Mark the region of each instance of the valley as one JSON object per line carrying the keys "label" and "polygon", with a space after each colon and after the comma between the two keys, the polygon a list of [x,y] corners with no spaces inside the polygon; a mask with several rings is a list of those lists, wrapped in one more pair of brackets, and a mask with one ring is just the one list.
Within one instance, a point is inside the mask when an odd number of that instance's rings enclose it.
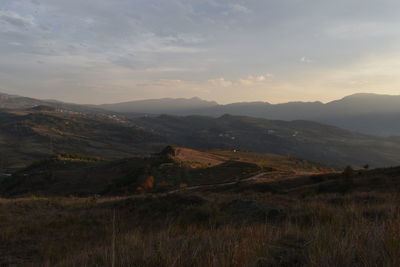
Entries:
{"label": "valley", "polygon": [[200,150],[222,149],[248,151],[297,157],[326,164],[334,168],[342,168],[347,165],[361,167],[367,164],[373,167],[395,166],[400,164],[400,139],[392,137],[378,137],[352,132],[335,127],[309,121],[281,121],[239,116],[225,115],[218,118],[203,116],[172,116],[168,115],[128,118],[121,115],[112,115],[100,113],[94,114],[55,109],[45,106],[20,110],[11,109],[0,111],[0,166],[6,169],[19,169],[27,166],[33,162],[60,153],[77,153],[90,156],[96,156],[111,160],[156,153],[169,144]]}
{"label": "valley", "polygon": [[400,267],[400,2],[394,0],[374,1],[348,0],[326,1],[262,0],[112,0],[0,0],[0,267]]}

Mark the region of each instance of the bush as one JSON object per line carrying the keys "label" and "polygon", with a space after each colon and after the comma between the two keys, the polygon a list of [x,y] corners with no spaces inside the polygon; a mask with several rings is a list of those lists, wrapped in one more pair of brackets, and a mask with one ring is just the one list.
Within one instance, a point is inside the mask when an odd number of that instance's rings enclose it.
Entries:
{"label": "bush", "polygon": [[354,174],[354,170],[351,166],[347,166],[344,170],[343,173],[344,177],[348,179],[349,179],[350,177],[351,179]]}
{"label": "bush", "polygon": [[353,185],[353,179],[354,173],[355,173],[353,168],[350,166],[348,166],[344,169],[343,174],[343,183],[345,191],[349,190]]}

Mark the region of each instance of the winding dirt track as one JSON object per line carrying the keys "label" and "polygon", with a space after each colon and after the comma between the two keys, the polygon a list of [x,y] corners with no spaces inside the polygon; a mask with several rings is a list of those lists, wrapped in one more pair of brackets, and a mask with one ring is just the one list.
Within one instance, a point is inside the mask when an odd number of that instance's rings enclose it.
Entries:
{"label": "winding dirt track", "polygon": [[220,187],[240,184],[244,183],[253,182],[260,180],[260,182],[268,182],[276,180],[292,179],[297,178],[308,176],[317,175],[317,173],[308,172],[296,173],[288,171],[289,172],[273,172],[269,173],[263,172],[258,174],[241,180],[222,183],[210,184],[190,186],[191,187],[182,188],[170,191],[167,193],[175,193],[179,192],[206,189],[212,189]]}

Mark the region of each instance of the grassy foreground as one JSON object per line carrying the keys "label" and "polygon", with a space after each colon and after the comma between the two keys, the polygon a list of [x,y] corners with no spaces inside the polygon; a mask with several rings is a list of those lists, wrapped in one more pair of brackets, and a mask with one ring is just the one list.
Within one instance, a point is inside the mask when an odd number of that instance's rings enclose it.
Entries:
{"label": "grassy foreground", "polygon": [[395,193],[364,193],[315,195],[307,197],[253,193],[221,193],[203,192],[203,193],[104,198],[43,198],[33,197],[14,199],[0,199],[0,266],[208,266],[400,266],[400,196]]}

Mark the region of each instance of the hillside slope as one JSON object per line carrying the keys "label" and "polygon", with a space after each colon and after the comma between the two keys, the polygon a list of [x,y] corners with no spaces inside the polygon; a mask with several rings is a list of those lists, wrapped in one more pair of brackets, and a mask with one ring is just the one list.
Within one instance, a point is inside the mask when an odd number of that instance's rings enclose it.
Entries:
{"label": "hillside slope", "polygon": [[361,166],[368,164],[374,167],[394,166],[400,164],[400,140],[396,138],[383,138],[364,135],[309,121],[279,121],[227,115],[217,118],[199,116],[177,117],[172,116],[142,117],[129,120],[121,116],[102,114],[91,114],[50,109],[41,106],[26,110],[0,111],[0,168],[21,168],[29,165],[32,161],[48,157],[58,153],[76,153],[102,157],[108,159],[117,159],[140,155],[146,155],[157,152],[169,144],[173,144],[199,150],[222,149],[248,151],[298,157],[339,167],[348,165]]}
{"label": "hillside slope", "polygon": [[166,136],[170,142],[182,146],[197,149],[232,149],[283,155],[291,155],[310,160],[340,166],[351,165],[362,166],[368,163],[373,166],[392,166],[400,164],[400,144],[397,139],[375,137],[351,132],[335,127],[307,121],[277,121],[247,117],[226,115],[216,118],[197,116],[180,117],[163,115],[158,117],[147,117],[137,118],[133,120],[135,124],[159,134]]}
{"label": "hillside slope", "polygon": [[71,103],[67,103],[59,101],[53,100],[42,100],[26,97],[15,95],[11,95],[0,92],[0,109],[10,109],[17,110],[33,108],[39,106],[48,106],[57,109],[68,111],[96,114],[100,113],[105,114],[115,114],[115,112],[105,110],[95,106],[80,105]]}
{"label": "hillside slope", "polygon": [[[20,168],[28,165],[33,161],[50,156],[57,153],[79,153],[113,159],[126,157],[138,154],[145,154],[159,148],[159,143],[165,144],[165,138],[159,136],[140,128],[133,126],[127,121],[120,117],[108,115],[94,115],[71,112],[60,112],[37,110],[29,109],[31,110],[13,111],[0,111],[0,168]],[[156,149],[152,148],[156,145]]]}
{"label": "hillside slope", "polygon": [[234,182],[251,177],[257,174],[281,170],[293,172],[307,172],[318,173],[327,167],[296,158],[290,158],[274,155],[215,150],[203,152],[174,146],[168,146],[160,153],[147,157],[137,157],[114,161],[106,161],[102,159],[72,154],[62,154],[38,162],[16,173],[11,177],[4,178],[0,185],[0,195],[10,196],[30,194],[41,195],[68,195],[72,194],[82,196],[98,194],[107,195],[131,194],[137,192],[158,192],[177,189],[181,186],[193,186]]}

